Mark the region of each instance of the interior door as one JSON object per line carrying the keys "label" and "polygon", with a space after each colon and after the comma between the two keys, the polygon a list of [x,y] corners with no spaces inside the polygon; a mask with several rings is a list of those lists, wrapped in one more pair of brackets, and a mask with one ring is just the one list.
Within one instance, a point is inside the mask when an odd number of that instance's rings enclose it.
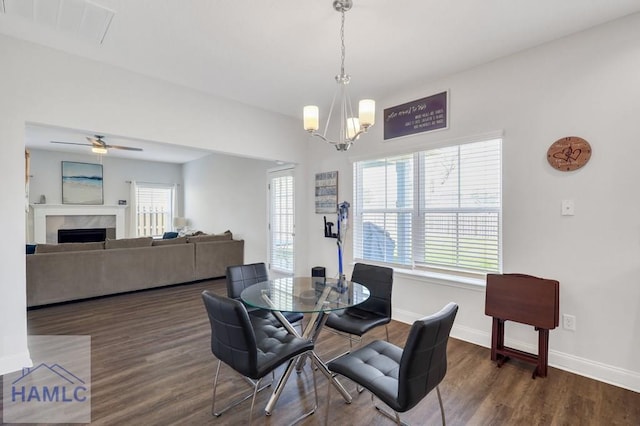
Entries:
{"label": "interior door", "polygon": [[294,175],[294,169],[288,169],[271,172],[269,174],[269,202],[270,206],[269,225],[269,253],[269,269],[273,271],[292,275],[294,271],[295,254],[295,248]]}

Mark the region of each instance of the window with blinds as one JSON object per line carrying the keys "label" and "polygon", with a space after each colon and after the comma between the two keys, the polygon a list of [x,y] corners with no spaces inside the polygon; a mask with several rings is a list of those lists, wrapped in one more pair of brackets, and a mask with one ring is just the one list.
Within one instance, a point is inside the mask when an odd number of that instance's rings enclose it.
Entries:
{"label": "window with blinds", "polygon": [[174,211],[175,188],[171,185],[137,183],[136,188],[136,222],[137,236],[142,236],[161,237],[164,233],[172,230],[172,226]]}
{"label": "window with blinds", "polygon": [[373,160],[360,161],[354,164],[354,254],[356,259],[383,262],[414,268],[431,268],[475,272],[498,272],[501,266],[501,139],[452,146]]}

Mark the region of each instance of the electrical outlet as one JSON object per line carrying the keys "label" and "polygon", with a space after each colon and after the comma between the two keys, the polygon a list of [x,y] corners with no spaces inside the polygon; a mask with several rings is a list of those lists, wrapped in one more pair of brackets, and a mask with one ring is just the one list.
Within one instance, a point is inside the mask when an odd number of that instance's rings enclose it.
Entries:
{"label": "electrical outlet", "polygon": [[568,330],[575,331],[576,329],[576,319],[575,315],[563,314],[563,328]]}

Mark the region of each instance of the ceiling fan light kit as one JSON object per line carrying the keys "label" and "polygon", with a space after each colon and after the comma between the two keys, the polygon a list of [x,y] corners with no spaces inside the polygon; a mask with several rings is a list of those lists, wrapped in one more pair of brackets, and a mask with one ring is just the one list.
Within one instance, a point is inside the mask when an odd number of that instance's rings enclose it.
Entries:
{"label": "ceiling fan light kit", "polygon": [[[338,87],[334,95],[323,133],[318,133],[319,125],[319,108],[315,105],[308,105],[303,108],[303,128],[312,135],[318,137],[326,142],[335,146],[338,151],[347,151],[353,143],[375,123],[375,101],[371,99],[364,99],[359,102],[359,112],[358,117],[354,116],[349,95],[347,89],[351,76],[345,73],[345,51],[344,32],[345,12],[351,9],[353,0],[334,0],[333,5],[334,9],[341,13],[341,63],[340,74],[334,76]],[[337,99],[339,99],[339,116],[340,126],[336,140],[328,137],[327,133]]]}
{"label": "ceiling fan light kit", "polygon": [[93,146],[91,149],[93,153],[100,154],[107,154],[108,152],[107,148],[103,147]]}

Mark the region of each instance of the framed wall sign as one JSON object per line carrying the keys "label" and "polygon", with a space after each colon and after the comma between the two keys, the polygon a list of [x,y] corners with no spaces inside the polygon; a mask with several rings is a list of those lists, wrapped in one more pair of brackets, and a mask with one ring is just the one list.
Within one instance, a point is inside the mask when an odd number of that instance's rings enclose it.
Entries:
{"label": "framed wall sign", "polygon": [[411,135],[424,132],[448,128],[448,90],[434,95],[389,108],[384,110],[384,140]]}
{"label": "framed wall sign", "polygon": [[337,213],[338,189],[338,171],[327,172],[317,173],[315,176],[315,213]]}
{"label": "framed wall sign", "polygon": [[99,205],[104,204],[103,197],[103,169],[101,164],[84,163],[76,162],[62,161],[62,204],[76,204]]}

